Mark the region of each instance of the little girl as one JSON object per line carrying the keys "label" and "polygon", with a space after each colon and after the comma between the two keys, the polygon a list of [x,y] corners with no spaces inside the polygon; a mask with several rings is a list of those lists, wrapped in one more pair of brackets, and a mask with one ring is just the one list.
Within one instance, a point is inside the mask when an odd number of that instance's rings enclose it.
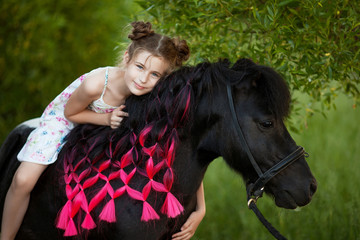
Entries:
{"label": "little girl", "polygon": [[[119,127],[123,118],[129,115],[123,111],[126,98],[133,94],[139,96],[150,92],[159,80],[181,65],[189,56],[189,49],[185,40],[174,39],[155,33],[151,28],[151,23],[134,22],[132,32],[128,37],[132,40],[124,55],[122,67],[109,67],[96,69],[80,77],[71,84],[48,105],[41,117],[40,126],[30,134],[26,143],[18,155],[18,159],[21,163],[14,176],[5,200],[1,229],[1,240],[14,239],[26,212],[30,198],[30,193],[41,175],[48,165],[54,163],[62,146],[64,138],[76,124],[86,124],[86,123],[109,126],[113,128]],[[203,187],[202,184],[197,193],[198,199],[197,210],[191,214],[179,233],[174,234],[173,239],[190,239],[201,221],[205,214],[205,205]]]}

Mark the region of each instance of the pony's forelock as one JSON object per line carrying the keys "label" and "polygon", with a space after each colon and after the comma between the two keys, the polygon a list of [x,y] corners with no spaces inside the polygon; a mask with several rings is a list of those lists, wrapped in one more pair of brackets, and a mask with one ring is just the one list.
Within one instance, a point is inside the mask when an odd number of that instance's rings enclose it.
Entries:
{"label": "pony's forelock", "polygon": [[278,118],[282,119],[286,118],[289,114],[291,97],[286,81],[282,77],[282,76],[271,68],[263,65],[259,65],[248,59],[240,59],[232,66],[231,70],[237,71],[240,77],[234,77],[230,79],[237,80],[237,82],[232,82],[233,86],[241,81],[252,81],[252,84],[256,89],[257,94],[259,99],[266,104],[268,110]]}

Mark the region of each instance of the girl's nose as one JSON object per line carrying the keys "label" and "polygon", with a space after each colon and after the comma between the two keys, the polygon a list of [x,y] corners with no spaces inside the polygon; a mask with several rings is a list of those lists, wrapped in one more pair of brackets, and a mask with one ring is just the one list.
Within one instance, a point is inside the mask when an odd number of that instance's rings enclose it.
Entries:
{"label": "girl's nose", "polygon": [[147,78],[146,74],[140,74],[139,77],[139,81],[142,83],[146,83],[147,82]]}

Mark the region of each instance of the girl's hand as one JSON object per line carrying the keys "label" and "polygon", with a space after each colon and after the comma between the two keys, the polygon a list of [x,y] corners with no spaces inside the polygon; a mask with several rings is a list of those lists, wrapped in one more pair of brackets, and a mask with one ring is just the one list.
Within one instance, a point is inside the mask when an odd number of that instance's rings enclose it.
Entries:
{"label": "girl's hand", "polygon": [[181,228],[181,231],[173,235],[172,238],[174,240],[189,240],[194,235],[197,228],[200,223],[205,215],[205,211],[203,210],[196,210],[191,214],[185,223]]}
{"label": "girl's hand", "polygon": [[117,108],[110,114],[109,125],[112,129],[115,129],[119,127],[124,117],[128,117],[128,113],[123,111],[123,110],[125,107],[125,105],[121,105],[121,106]]}

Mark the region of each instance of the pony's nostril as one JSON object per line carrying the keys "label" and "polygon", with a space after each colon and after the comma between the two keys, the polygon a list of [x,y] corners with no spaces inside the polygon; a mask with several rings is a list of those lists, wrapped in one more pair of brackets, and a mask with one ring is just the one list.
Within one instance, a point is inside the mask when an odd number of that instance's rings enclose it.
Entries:
{"label": "pony's nostril", "polygon": [[317,188],[317,183],[315,179],[314,179],[310,185],[310,196],[314,196],[312,195],[316,192]]}

